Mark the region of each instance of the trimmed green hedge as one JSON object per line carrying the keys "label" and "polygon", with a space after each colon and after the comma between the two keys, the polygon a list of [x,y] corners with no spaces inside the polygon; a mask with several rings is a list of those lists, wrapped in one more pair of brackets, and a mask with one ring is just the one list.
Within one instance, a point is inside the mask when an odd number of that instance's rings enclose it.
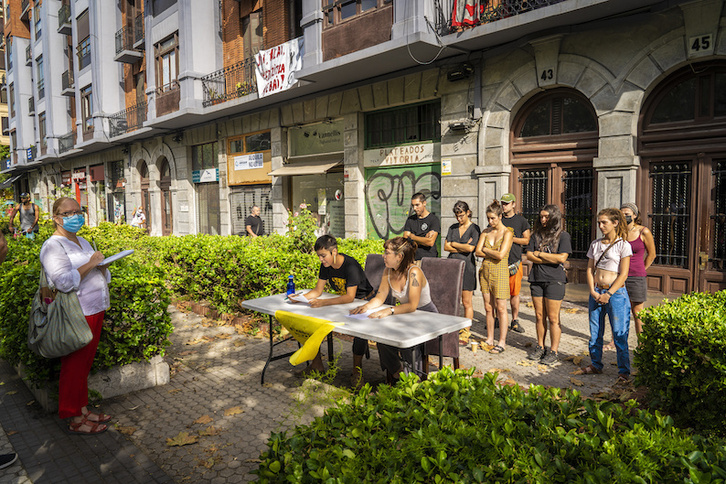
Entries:
{"label": "trimmed green hedge", "polygon": [[[242,311],[241,301],[285,291],[288,274],[294,274],[297,288],[314,287],[320,263],[313,250],[314,237],[309,236],[310,226],[303,215],[297,218],[290,236],[273,235],[259,238],[201,235],[150,237],[141,229],[104,223],[95,228],[83,227],[78,235],[97,243],[98,249],[108,256],[126,249],[135,249],[135,254],[112,264],[111,307],[106,314],[107,330],[103,332],[94,368],[104,368],[142,360],[164,352],[172,328],[167,310],[172,294],[177,297],[209,302],[215,309],[225,313]],[[0,313],[9,315],[0,322],[0,356],[14,364],[24,363],[32,380],[40,381],[47,378],[53,368],[49,362],[36,356],[27,349],[27,322],[31,302],[37,288],[40,266],[38,258],[42,243],[54,230],[51,222],[45,221],[35,242],[8,237],[10,251],[0,276]],[[357,259],[363,264],[368,253],[383,253],[382,241],[339,239],[339,250]],[[7,228],[7,218],[0,220]]]}
{"label": "trimmed green hedge", "polygon": [[273,434],[256,473],[261,483],[348,483],[531,482],[596,483],[635,482],[723,482],[726,477],[726,447],[723,442],[692,435],[673,427],[669,417],[636,409],[634,400],[624,405],[582,399],[576,391],[531,386],[527,392],[518,386],[497,386],[495,374],[486,374],[483,379],[472,378],[471,373],[446,367],[422,383],[414,376],[406,377],[395,387],[380,386],[373,395],[368,385],[348,403],[342,403],[308,425],[297,427],[289,437],[284,432]]}
{"label": "trimmed green hedge", "polygon": [[681,424],[691,426],[704,432],[726,435],[726,290],[714,294],[696,293],[685,295],[671,302],[648,308],[639,314],[644,324],[639,346],[635,353],[635,363],[639,370],[636,380],[637,384],[647,386],[654,404],[668,411]]}

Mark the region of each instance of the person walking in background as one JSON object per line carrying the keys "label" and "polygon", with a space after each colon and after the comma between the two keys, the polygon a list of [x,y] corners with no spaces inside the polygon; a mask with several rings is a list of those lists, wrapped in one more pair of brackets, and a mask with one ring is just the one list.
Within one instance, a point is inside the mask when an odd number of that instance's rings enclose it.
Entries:
{"label": "person walking in background", "polygon": [[603,367],[602,361],[603,339],[605,328],[605,315],[609,316],[616,348],[619,373],[619,381],[630,381],[630,365],[628,343],[630,320],[630,302],[624,284],[628,275],[632,250],[627,240],[627,224],[621,211],[614,208],[600,210],[596,220],[603,237],[592,242],[587,254],[588,260],[587,279],[590,292],[589,305],[589,314],[590,334],[589,349],[591,364],[582,369],[583,374],[601,374]]}
{"label": "person walking in background", "polygon": [[245,227],[246,231],[245,235],[252,237],[256,237],[265,235],[264,226],[264,221],[261,219],[260,214],[261,212],[259,207],[255,205],[252,207],[250,215],[246,217],[245,222]]}
{"label": "person walking in background", "polygon": [[473,319],[474,312],[473,307],[473,293],[476,288],[476,260],[474,255],[481,231],[479,227],[471,221],[471,212],[467,203],[463,201],[457,201],[453,207],[453,211],[458,222],[450,226],[446,237],[444,249],[449,252],[448,258],[464,260],[465,265],[462,294],[462,301],[466,318]]}
{"label": "person walking in background", "polygon": [[14,232],[14,219],[19,212],[20,233],[29,239],[33,240],[38,230],[38,224],[40,211],[38,206],[31,202],[30,194],[25,192],[20,194],[20,201],[21,203],[14,207],[9,219],[9,227],[10,232]]}
{"label": "person walking in background", "polygon": [[436,243],[438,236],[441,231],[440,221],[436,215],[428,211],[426,204],[426,198],[423,193],[417,192],[412,196],[411,203],[414,214],[408,217],[405,223],[402,236],[416,243],[418,247],[415,256],[415,260],[419,260],[425,257],[438,257],[438,251]]}
{"label": "person walking in background", "polygon": [[505,226],[511,228],[514,236],[512,246],[508,258],[510,302],[512,317],[510,329],[519,333],[524,333],[525,331],[518,320],[520,301],[521,282],[523,277],[522,258],[522,248],[528,246],[530,239],[530,225],[526,218],[519,214],[515,213],[516,207],[516,196],[510,192],[501,196],[501,203],[504,212],[502,222]]}
{"label": "person walking in background", "polygon": [[133,217],[130,224],[133,227],[145,229],[146,227],[146,217],[144,213],[143,209],[140,205],[134,213]]}
{"label": "person walking in background", "polygon": [[[561,335],[560,310],[565,294],[566,275],[564,265],[572,251],[570,235],[563,229],[562,211],[555,205],[545,205],[541,210],[535,224],[534,232],[527,246],[527,259],[533,263],[529,278],[531,294],[535,312],[536,322],[537,344],[527,357],[546,365],[555,365],[559,360],[559,344]],[[548,328],[547,320],[549,321],[550,339],[551,344],[548,352],[545,346],[545,340]]]}
{"label": "person walking in background", "polygon": [[66,292],[77,291],[79,302],[93,335],[91,342],[84,347],[61,358],[61,364],[58,399],[58,414],[61,419],[69,419],[68,431],[77,434],[98,434],[107,430],[106,422],[110,421],[111,417],[102,413],[91,412],[88,408],[88,376],[94,359],[101,334],[105,311],[110,305],[110,298],[108,286],[111,277],[107,265],[99,265],[104,259],[103,253],[95,250],[84,238],[75,235],[84,224],[84,214],[76,200],[64,197],[54,201],[52,217],[56,230],[43,245],[40,252],[40,260],[50,286],[59,291]]}
{"label": "person walking in background", "polygon": [[[479,274],[480,285],[486,310],[487,328],[487,339],[486,344],[493,347],[489,353],[498,354],[505,352],[508,326],[507,317],[506,301],[509,297],[509,288],[508,255],[512,245],[513,235],[512,229],[503,225],[502,221],[503,211],[499,201],[495,200],[486,208],[486,215],[489,225],[480,235],[476,248],[475,255],[484,258]],[[500,322],[500,337],[498,343],[494,344],[494,324],[495,314],[497,314]]]}

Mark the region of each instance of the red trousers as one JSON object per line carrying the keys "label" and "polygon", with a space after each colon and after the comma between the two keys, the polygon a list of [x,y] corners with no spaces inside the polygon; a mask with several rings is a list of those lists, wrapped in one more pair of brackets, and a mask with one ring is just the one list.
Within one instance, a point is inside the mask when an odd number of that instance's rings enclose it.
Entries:
{"label": "red trousers", "polygon": [[72,353],[61,358],[61,368],[59,382],[59,407],[58,411],[59,417],[63,419],[82,415],[81,409],[88,405],[88,378],[95,356],[100,339],[105,311],[85,317],[94,336],[91,342],[84,347]]}

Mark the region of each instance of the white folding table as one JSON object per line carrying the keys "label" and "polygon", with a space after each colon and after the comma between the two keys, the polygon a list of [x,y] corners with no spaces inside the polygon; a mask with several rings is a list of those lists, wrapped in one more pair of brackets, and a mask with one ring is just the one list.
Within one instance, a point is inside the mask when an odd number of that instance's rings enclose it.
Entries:
{"label": "white folding table", "polygon": [[[367,301],[356,300],[352,303],[313,308],[307,304],[289,302],[285,294],[280,294],[244,301],[242,307],[269,315],[270,326],[270,349],[267,361],[262,372],[261,383],[264,383],[264,376],[267,368],[272,361],[288,357],[293,353],[273,356],[274,347],[286,341],[274,342],[272,329],[273,317],[276,311],[281,310],[343,324],[335,327],[334,332],[346,335],[374,341],[402,349],[411,348],[437,338],[441,349],[442,336],[471,326],[471,319],[467,318],[417,310],[411,313],[393,315],[380,319],[355,319],[348,317],[350,310],[363,304]],[[329,358],[332,358],[332,339],[329,335],[328,340]],[[331,298],[336,296],[325,293],[320,298]],[[443,364],[443,358],[439,350],[440,368]],[[387,304],[377,309],[389,308]]]}

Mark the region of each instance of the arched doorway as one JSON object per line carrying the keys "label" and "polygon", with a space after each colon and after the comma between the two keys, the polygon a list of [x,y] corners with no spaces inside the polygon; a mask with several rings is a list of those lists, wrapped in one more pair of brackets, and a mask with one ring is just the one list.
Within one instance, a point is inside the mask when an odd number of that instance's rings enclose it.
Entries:
{"label": "arched doorway", "polygon": [[149,188],[150,184],[149,179],[149,170],[146,162],[143,160],[139,169],[140,179],[141,199],[141,203],[146,219],[146,227],[147,231],[150,231],[152,222],[151,209],[151,204],[149,192]]}
{"label": "arched doorway", "polygon": [[692,65],[677,71],[661,82],[647,98],[640,117],[639,136],[639,152],[642,170],[639,182],[638,202],[643,215],[643,223],[653,231],[657,254],[648,276],[649,288],[669,294],[676,294],[698,290],[711,292],[726,288],[726,62]]}
{"label": "arched doorway", "polygon": [[160,166],[160,173],[161,207],[162,235],[166,236],[172,234],[173,230],[172,199],[171,201],[171,175],[170,166],[166,158],[162,158]]}
{"label": "arched doorway", "polygon": [[570,282],[585,283],[587,262],[586,254],[590,243],[594,236],[593,215],[593,202],[596,198],[596,181],[593,160],[597,155],[598,139],[598,126],[596,114],[590,102],[579,93],[568,89],[557,89],[535,96],[524,105],[514,120],[511,136],[511,162],[513,167],[510,179],[510,189],[516,196],[519,209],[532,227],[541,207],[546,204],[558,205],[564,214],[566,230],[571,234],[573,251],[569,259],[570,265],[568,276]]}

